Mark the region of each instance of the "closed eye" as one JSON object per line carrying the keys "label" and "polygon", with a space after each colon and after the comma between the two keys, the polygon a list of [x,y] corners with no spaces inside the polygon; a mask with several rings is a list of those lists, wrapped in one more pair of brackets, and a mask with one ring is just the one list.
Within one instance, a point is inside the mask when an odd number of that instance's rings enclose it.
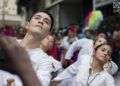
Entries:
{"label": "closed eye", "polygon": [[45,17],[43,21],[47,24],[50,24],[50,20],[46,18]]}

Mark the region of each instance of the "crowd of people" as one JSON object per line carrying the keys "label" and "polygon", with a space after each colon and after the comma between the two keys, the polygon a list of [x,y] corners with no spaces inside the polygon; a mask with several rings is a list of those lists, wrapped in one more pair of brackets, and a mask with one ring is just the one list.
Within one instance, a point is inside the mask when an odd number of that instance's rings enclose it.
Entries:
{"label": "crowd of people", "polygon": [[19,26],[14,26],[14,27],[10,25],[5,25],[4,27],[0,28],[0,34],[7,36],[18,37],[16,38],[21,39],[25,36],[26,32],[26,29],[22,28],[22,26],[18,25]]}
{"label": "crowd of people", "polygon": [[57,35],[52,32],[54,21],[54,20],[51,14],[46,11],[43,11],[33,14],[28,22],[24,27],[24,28],[26,32],[22,29],[19,30],[22,36],[18,36],[14,37],[6,36],[2,34],[0,36],[0,44],[1,48],[5,55],[3,56],[4,62],[0,64],[0,86],[116,86],[114,76],[119,72],[120,66],[120,44],[119,46],[120,40],[120,28],[114,30],[112,35],[111,38],[103,32],[97,32],[89,29],[85,29],[83,35],[84,33],[84,38],[79,38],[77,34],[78,30],[78,27],[74,26],[74,25],[67,28],[67,35],[63,37]]}

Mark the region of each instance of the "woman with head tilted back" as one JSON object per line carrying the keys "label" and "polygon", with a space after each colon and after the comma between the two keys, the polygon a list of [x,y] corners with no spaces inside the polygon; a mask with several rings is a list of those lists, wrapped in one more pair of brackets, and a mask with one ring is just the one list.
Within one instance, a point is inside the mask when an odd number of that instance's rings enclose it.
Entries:
{"label": "woman with head tilted back", "polygon": [[[112,49],[111,49],[110,45],[106,44],[102,44],[100,45],[96,47],[93,55],[93,59],[91,65],[87,65],[90,67],[88,68],[82,68],[85,66],[81,67],[83,66],[79,67],[84,69],[82,70],[80,70],[76,77],[77,78],[76,81],[79,81],[74,84],[79,83],[85,84],[82,86],[114,86],[114,80],[112,76],[106,71],[104,70],[104,66],[111,58]],[[83,74],[82,76],[80,72],[84,73]],[[83,80],[84,82],[81,81]]]}
{"label": "woman with head tilted back", "polygon": [[[80,60],[74,63],[66,69],[53,80],[54,81],[58,81],[58,82],[63,80],[70,79],[75,76],[77,76],[75,75],[79,72],[77,71],[81,69],[78,69],[78,66],[82,64],[83,61],[83,66],[84,64],[87,68],[89,64],[90,66],[90,62],[92,58],[92,56],[84,54],[85,55],[80,56],[82,57],[80,58],[84,60]],[[105,38],[100,37],[96,38],[96,39],[94,43],[94,48],[98,46],[107,42],[107,40]],[[114,74],[117,69],[114,70],[114,68],[111,69],[111,66],[110,68],[107,66],[109,70],[108,70],[104,67],[104,69],[105,71],[106,69],[108,73],[110,71],[111,74]],[[115,65],[112,61],[112,67],[113,65],[116,69],[116,63]],[[112,73],[111,71],[112,70]],[[69,83],[69,80],[68,81]]]}
{"label": "woman with head tilted back", "polygon": [[[59,85],[62,86],[114,86],[114,80],[112,76],[106,71],[104,69],[105,62],[106,64],[111,58],[111,54],[112,50],[110,46],[111,45],[106,44],[102,44],[96,47],[93,55],[93,59],[92,60],[91,59],[91,56],[85,55],[84,55],[80,57],[84,59],[80,62],[81,64],[77,66],[78,70],[76,74],[77,75],[74,75],[72,79],[70,79],[69,83],[68,83],[63,80],[64,81],[59,84],[60,85],[56,84],[59,86]],[[54,80],[56,80],[56,83],[53,84],[55,84],[60,82],[59,77],[58,77]],[[87,60],[90,60],[92,61],[85,62],[87,58]]]}

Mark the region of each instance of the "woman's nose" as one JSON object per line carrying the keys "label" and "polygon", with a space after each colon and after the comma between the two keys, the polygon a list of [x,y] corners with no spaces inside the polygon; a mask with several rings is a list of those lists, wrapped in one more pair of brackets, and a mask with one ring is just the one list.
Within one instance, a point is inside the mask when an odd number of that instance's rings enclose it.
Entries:
{"label": "woman's nose", "polygon": [[104,52],[104,55],[107,56],[108,54],[108,52]]}

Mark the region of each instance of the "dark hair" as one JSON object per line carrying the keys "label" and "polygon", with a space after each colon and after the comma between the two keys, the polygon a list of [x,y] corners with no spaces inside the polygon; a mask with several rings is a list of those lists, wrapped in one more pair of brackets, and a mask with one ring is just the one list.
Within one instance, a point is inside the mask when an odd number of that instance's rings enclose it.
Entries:
{"label": "dark hair", "polygon": [[108,43],[104,43],[104,44],[99,45],[93,49],[96,51],[99,50],[97,49],[104,45],[107,45],[111,47],[112,50],[112,46]]}
{"label": "dark hair", "polygon": [[103,37],[96,37],[94,40],[94,46],[96,42],[99,38],[103,38],[104,39],[108,42],[108,39]]}
{"label": "dark hair", "polygon": [[86,37],[86,38],[93,39],[94,39],[95,35],[95,31],[93,30],[85,30],[84,33]]}
{"label": "dark hair", "polygon": [[51,24],[50,31],[52,31],[54,24],[54,19],[52,15],[49,11],[44,10],[42,11],[38,11],[32,14],[28,19],[29,22],[33,16],[37,13],[42,12],[46,13],[48,16],[49,14],[49,16],[51,19]]}

